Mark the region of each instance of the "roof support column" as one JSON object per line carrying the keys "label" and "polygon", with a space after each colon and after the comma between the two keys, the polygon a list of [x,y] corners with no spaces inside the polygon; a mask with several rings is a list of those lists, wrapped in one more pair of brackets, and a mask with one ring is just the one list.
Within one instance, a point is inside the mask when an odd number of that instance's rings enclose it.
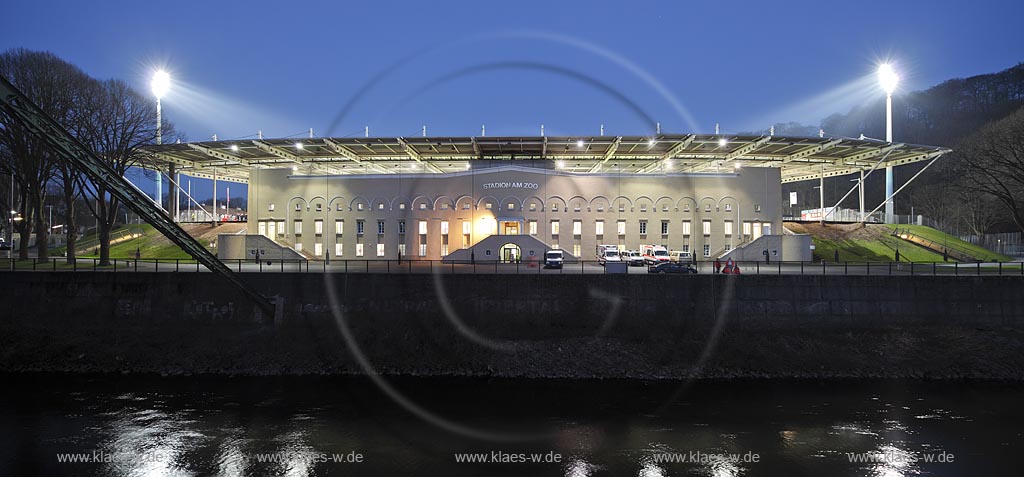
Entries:
{"label": "roof support column", "polygon": [[864,174],[863,167],[860,171],[860,178],[858,184],[859,191],[860,221],[863,224],[865,221],[865,212],[864,214],[865,207]]}
{"label": "roof support column", "polygon": [[824,196],[824,163],[821,166],[821,173],[819,179],[819,191],[820,217],[821,217],[820,221],[821,225],[825,225],[825,219]]}
{"label": "roof support column", "polygon": [[[168,164],[169,187],[168,188],[169,196],[168,213],[174,222],[178,222],[179,196],[179,190],[177,186],[178,179],[176,175],[176,164],[172,162]],[[171,184],[172,181],[175,184]]]}

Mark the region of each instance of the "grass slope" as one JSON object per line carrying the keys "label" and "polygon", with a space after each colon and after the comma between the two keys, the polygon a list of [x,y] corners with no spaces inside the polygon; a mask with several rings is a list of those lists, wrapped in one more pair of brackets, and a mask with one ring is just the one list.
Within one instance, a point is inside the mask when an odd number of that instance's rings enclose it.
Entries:
{"label": "grass slope", "polygon": [[917,236],[938,244],[948,244],[952,247],[958,249],[984,261],[1012,261],[1012,258],[989,250],[962,240],[933,228],[921,225],[884,225],[892,230],[906,230]]}
{"label": "grass slope", "polygon": [[810,234],[815,245],[814,260],[835,261],[835,251],[839,251],[839,261],[876,262],[894,262],[896,249],[900,251],[901,261],[926,262],[943,262],[943,255],[891,235],[895,228],[907,229],[912,233],[936,243],[945,243],[991,261],[1010,261],[1010,258],[967,243],[957,238],[925,226],[915,226],[872,224],[862,226],[858,224],[829,224],[825,226],[818,224],[788,222],[784,225],[790,231],[800,234]]}

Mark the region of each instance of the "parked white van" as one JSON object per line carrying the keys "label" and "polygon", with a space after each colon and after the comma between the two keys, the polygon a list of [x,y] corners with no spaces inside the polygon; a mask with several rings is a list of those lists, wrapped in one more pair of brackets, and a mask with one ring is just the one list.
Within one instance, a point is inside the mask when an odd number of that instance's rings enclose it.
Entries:
{"label": "parked white van", "polygon": [[690,252],[680,251],[671,251],[669,254],[670,261],[674,262],[678,262],[687,263],[692,262],[693,258],[692,254]]}
{"label": "parked white van", "polygon": [[544,268],[562,268],[564,260],[563,254],[563,250],[550,250],[545,253]]}

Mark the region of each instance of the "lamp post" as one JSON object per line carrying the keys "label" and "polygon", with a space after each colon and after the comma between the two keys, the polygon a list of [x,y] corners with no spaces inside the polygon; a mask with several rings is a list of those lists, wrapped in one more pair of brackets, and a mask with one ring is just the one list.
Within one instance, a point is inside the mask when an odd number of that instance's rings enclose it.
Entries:
{"label": "lamp post", "polygon": [[[156,134],[156,141],[157,145],[162,144],[162,117],[161,98],[168,92],[170,85],[170,76],[165,70],[158,70],[153,75],[151,82],[151,86],[152,92],[156,98],[157,127]],[[162,188],[161,171],[157,168],[155,184],[156,185],[155,200],[158,206],[162,209]]]}
{"label": "lamp post", "polygon": [[[892,123],[892,94],[897,86],[900,78],[889,63],[881,64],[878,70],[878,77],[880,85],[886,93],[886,141],[891,144],[893,142]],[[894,182],[893,167],[887,163],[886,170],[886,192],[885,219],[886,223],[892,223],[894,214],[894,200],[892,199]]]}

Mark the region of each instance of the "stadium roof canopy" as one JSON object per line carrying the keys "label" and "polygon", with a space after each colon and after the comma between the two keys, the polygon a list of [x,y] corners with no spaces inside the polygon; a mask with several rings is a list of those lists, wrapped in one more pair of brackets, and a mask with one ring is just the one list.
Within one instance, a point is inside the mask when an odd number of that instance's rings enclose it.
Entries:
{"label": "stadium roof canopy", "polygon": [[408,137],[249,139],[172,144],[146,147],[155,166],[165,168],[173,162],[180,172],[199,177],[213,177],[215,170],[218,179],[247,183],[249,171],[254,168],[294,167],[305,173],[319,174],[442,173],[468,170],[470,161],[553,160],[564,171],[582,173],[612,172],[641,174],[671,172],[675,173],[724,171],[736,167],[779,167],[783,183],[849,174],[872,167],[884,157],[881,167],[929,160],[949,152],[947,148],[886,142],[868,139],[683,134],[677,135],[664,134],[655,136],[501,137]]}

